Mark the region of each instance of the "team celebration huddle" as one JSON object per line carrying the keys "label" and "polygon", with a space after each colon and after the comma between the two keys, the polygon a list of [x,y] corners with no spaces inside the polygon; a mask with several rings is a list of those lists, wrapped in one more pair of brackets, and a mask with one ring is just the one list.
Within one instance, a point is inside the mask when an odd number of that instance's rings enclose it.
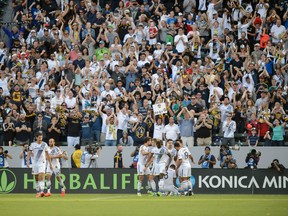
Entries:
{"label": "team celebration huddle", "polygon": [[[40,130],[36,135],[36,142],[31,143],[27,159],[27,166],[29,169],[30,165],[31,157],[33,158],[32,173],[35,177],[36,185],[36,198],[41,197],[46,197],[51,196],[51,177],[54,172],[58,181],[61,187],[61,196],[65,196],[65,191],[63,182],[60,176],[60,164],[59,159],[62,158],[62,153],[59,148],[55,146],[55,141],[53,138],[49,139],[49,147],[43,140],[43,134]],[[47,193],[44,193],[45,179],[45,173],[46,175],[46,181]]]}
{"label": "team celebration huddle", "polygon": [[[178,138],[173,147],[173,141],[170,139],[167,140],[166,147],[161,139],[152,139],[147,136],[144,140],[144,144],[140,146],[139,151],[139,158],[137,166],[138,180],[137,191],[137,195],[141,197],[141,189],[145,174],[147,176],[148,184],[148,191],[152,196],[173,195],[180,195],[191,196],[193,195],[192,188],[192,184],[190,180],[191,173],[191,169],[190,160],[194,163],[193,158],[188,148],[184,146],[182,140]],[[180,177],[179,178],[180,184],[179,188],[176,187],[176,176]],[[155,180],[156,177],[158,180],[158,192],[157,192]]]}

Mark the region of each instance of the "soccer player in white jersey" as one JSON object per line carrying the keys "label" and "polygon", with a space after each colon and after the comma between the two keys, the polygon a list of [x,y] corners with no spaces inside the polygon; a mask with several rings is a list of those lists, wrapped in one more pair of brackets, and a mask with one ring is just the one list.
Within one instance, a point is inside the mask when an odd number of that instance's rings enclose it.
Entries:
{"label": "soccer player in white jersey", "polygon": [[50,165],[49,167],[47,163],[46,172],[46,180],[47,192],[45,195],[45,197],[51,196],[51,177],[53,173],[55,174],[56,178],[60,185],[61,189],[61,196],[65,196],[65,190],[64,186],[63,181],[60,175],[61,174],[60,167],[60,163],[59,159],[62,158],[62,151],[58,148],[60,147],[55,146],[55,140],[52,138],[49,139],[49,144],[48,153],[50,157],[53,168],[53,170],[50,169]]}
{"label": "soccer player in white jersey", "polygon": [[149,146],[151,142],[151,138],[147,137],[145,137],[144,140],[144,144],[140,146],[139,151],[139,157],[137,165],[138,180],[137,191],[137,195],[140,196],[141,196],[141,191],[142,183],[144,179],[144,175],[147,175],[148,180],[150,181],[151,187],[154,193],[156,190],[156,184],[154,180],[153,181],[153,176],[150,175],[151,173],[149,168],[145,166],[147,162],[148,154],[149,156],[149,151],[148,146]]}
{"label": "soccer player in white jersey", "polygon": [[53,170],[53,168],[50,157],[48,153],[48,144],[42,141],[43,137],[43,135],[41,131],[40,131],[36,133],[36,142],[31,143],[27,159],[27,165],[28,169],[30,167],[30,163],[29,162],[32,155],[33,158],[32,173],[35,177],[36,185],[36,192],[37,190],[36,198],[45,196],[44,195],[44,177],[46,166],[46,161],[47,161],[49,165],[51,170]]}
{"label": "soccer player in white jersey", "polygon": [[180,189],[182,193],[183,191],[185,195],[189,195],[189,196],[193,195],[192,188],[192,184],[190,180],[191,174],[191,168],[190,159],[194,165],[195,164],[194,160],[188,148],[187,147],[183,147],[183,143],[182,140],[177,140],[174,146],[177,151],[178,151],[177,156],[177,162],[176,162],[178,173],[179,178],[181,186]]}
{"label": "soccer player in white jersey", "polygon": [[[154,155],[159,153],[159,150],[156,145],[157,141],[157,139],[153,139],[155,138],[151,139],[151,146],[149,148],[149,154],[147,159],[147,163],[144,165],[150,169],[150,179],[154,179],[157,176],[159,176],[159,170],[157,166],[155,165],[157,164],[156,157],[154,157]],[[153,194],[152,188],[150,182],[148,178],[148,189],[147,193],[149,194]],[[151,164],[152,161],[152,166]],[[155,191],[154,192],[155,194]]]}
{"label": "soccer player in white jersey", "polygon": [[178,193],[178,188],[175,186],[176,182],[176,173],[175,168],[177,167],[173,164],[172,163],[166,172],[164,176],[164,189],[163,187],[164,192],[169,193],[171,194],[169,195],[180,195],[179,191]]}

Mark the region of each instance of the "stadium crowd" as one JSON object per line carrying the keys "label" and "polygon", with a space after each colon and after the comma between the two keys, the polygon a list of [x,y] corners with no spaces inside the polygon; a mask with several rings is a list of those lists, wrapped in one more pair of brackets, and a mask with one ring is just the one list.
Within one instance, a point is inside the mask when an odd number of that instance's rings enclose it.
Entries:
{"label": "stadium crowd", "polygon": [[265,145],[284,146],[288,106],[287,96],[288,92],[288,30],[287,0],[278,1],[272,0],[210,0],[178,0],[174,1],[158,0],[105,1],[103,0],[67,1],[45,0],[41,1],[13,0],[14,17],[12,23],[2,23],[1,29],[7,36],[7,42],[0,41],[0,127],[0,145],[22,145],[31,142],[37,132],[42,131],[44,140],[54,138],[56,144],[67,142],[67,146],[84,145],[93,141],[102,142],[107,146],[126,145],[141,145],[145,136],[176,141],[180,136],[186,146],[206,146],[219,141],[234,146],[237,135],[241,134],[241,142],[247,141],[249,146]]}

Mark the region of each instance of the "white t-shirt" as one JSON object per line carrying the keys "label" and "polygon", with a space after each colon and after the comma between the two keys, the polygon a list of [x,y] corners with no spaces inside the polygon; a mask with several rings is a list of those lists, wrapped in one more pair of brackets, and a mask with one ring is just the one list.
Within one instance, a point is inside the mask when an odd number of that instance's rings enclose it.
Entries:
{"label": "white t-shirt", "polygon": [[[186,35],[183,35],[179,36],[181,35],[176,35],[174,39],[174,43],[177,43],[176,48],[176,50],[180,53],[184,52],[185,50],[185,43],[189,42],[188,41],[188,39]],[[182,40],[180,39],[181,37],[182,39]]]}
{"label": "white t-shirt", "polygon": [[117,113],[118,123],[118,128],[119,130],[123,130],[127,129],[128,119],[129,121],[129,115],[127,114],[125,115],[121,112],[123,111],[121,111]]}
{"label": "white t-shirt", "polygon": [[2,87],[3,91],[3,96],[9,96],[10,94],[10,93],[7,86],[8,82],[8,78],[6,77],[5,76],[4,80],[0,79],[0,87]]}
{"label": "white t-shirt", "polygon": [[74,97],[73,96],[71,100],[69,97],[66,97],[65,100],[66,105],[67,103],[67,108],[74,108],[76,105],[76,98]]}
{"label": "white t-shirt", "polygon": [[163,124],[159,125],[155,123],[154,122],[154,127],[153,138],[160,139],[162,139],[163,131],[164,130],[164,126]]}
{"label": "white t-shirt", "polygon": [[113,124],[111,124],[109,123],[106,127],[106,140],[117,140],[117,129],[118,129],[117,125]]}
{"label": "white t-shirt", "polygon": [[278,27],[277,25],[273,25],[271,29],[271,33],[274,33],[274,36],[277,38],[272,37],[272,42],[274,43],[278,43],[281,39],[282,35],[285,33],[286,29],[283,25],[281,25]]}
{"label": "white t-shirt", "polygon": [[175,124],[172,125],[172,126],[169,124],[165,126],[163,132],[164,133],[166,134],[166,138],[168,139],[172,139],[174,141],[177,139],[178,135],[179,134],[180,134],[179,126]]}

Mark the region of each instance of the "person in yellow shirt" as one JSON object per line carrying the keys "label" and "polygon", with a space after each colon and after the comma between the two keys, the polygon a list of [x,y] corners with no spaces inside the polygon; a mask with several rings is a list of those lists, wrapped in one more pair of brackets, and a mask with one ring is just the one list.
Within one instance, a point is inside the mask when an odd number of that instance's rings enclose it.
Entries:
{"label": "person in yellow shirt", "polygon": [[79,144],[78,144],[76,145],[75,146],[75,150],[71,156],[71,164],[72,168],[80,168],[82,154],[83,154],[82,150],[79,148],[81,148]]}

